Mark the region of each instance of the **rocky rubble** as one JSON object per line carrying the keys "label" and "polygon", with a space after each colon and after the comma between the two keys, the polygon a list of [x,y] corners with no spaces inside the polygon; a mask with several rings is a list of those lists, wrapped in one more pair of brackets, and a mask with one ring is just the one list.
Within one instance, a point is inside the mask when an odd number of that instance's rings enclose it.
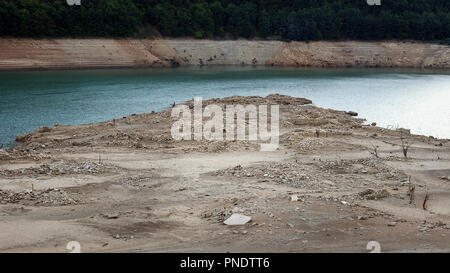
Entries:
{"label": "rocky rubble", "polygon": [[[73,150],[88,149],[92,147],[121,147],[137,149],[150,149],[154,150],[171,148],[173,152],[220,152],[246,150],[258,150],[261,143],[245,141],[226,141],[220,142],[203,140],[199,142],[195,141],[174,141],[171,135],[171,108],[157,113],[137,114],[101,123],[76,126],[70,126],[58,125],[53,128],[44,128],[19,136],[17,150],[29,153],[37,153],[51,149],[60,149]],[[255,96],[246,97],[242,96],[235,96],[219,99],[203,100],[203,108],[212,103],[223,107],[227,105],[280,105],[280,128],[282,132],[280,139],[280,145],[306,151],[318,149],[327,146],[334,145],[326,137],[337,135],[352,136],[351,128],[359,128],[363,120],[355,118],[342,111],[312,107],[310,99],[298,98],[277,94],[271,94],[265,97]],[[193,109],[193,100],[182,103]]]}
{"label": "rocky rubble", "polygon": [[377,200],[385,198],[390,196],[390,194],[386,189],[378,190],[368,189],[359,193],[358,195],[361,199],[370,200]]}
{"label": "rocky rubble", "polygon": [[191,152],[217,153],[219,152],[240,151],[256,151],[260,150],[260,146],[257,142],[243,141],[202,141],[198,142],[193,142],[184,146],[182,150],[186,153]]}
{"label": "rocky rubble", "polygon": [[320,169],[325,172],[329,173],[340,174],[371,174],[378,178],[383,179],[404,179],[407,177],[404,173],[399,171],[384,164],[382,159],[376,158],[368,158],[353,160],[325,161],[320,163]]}
{"label": "rocky rubble", "polygon": [[77,162],[66,162],[62,161],[54,164],[42,164],[38,167],[34,167],[18,169],[11,170],[7,169],[0,170],[0,176],[9,176],[32,175],[51,175],[53,176],[71,174],[101,174],[116,169],[116,167],[99,162],[89,162],[87,161],[79,163]]}
{"label": "rocky rubble", "polygon": [[445,222],[440,221],[436,222],[432,222],[422,221],[418,227],[419,231],[422,232],[428,232],[434,230],[448,230],[450,229],[450,225],[443,223]]}
{"label": "rocky rubble", "polygon": [[0,149],[0,161],[19,160],[23,159],[26,160],[36,160],[48,159],[52,158],[49,155],[38,152],[31,150],[25,150],[13,148],[12,149],[4,150]]}
{"label": "rocky rubble", "polygon": [[80,201],[75,194],[70,193],[65,191],[61,189],[52,188],[45,190],[16,192],[0,190],[0,204],[18,204],[30,206],[58,206],[75,205],[80,203]]}
{"label": "rocky rubble", "polygon": [[[271,105],[287,105],[296,106],[313,104],[311,100],[303,98],[291,97],[286,95],[276,94],[271,94],[265,97],[255,96],[233,96],[219,99],[217,98],[211,99],[203,102],[203,107],[210,104],[225,105],[240,105],[238,104],[244,105],[249,104],[260,105],[264,104]],[[189,100],[186,104],[193,107],[193,102]]]}
{"label": "rocky rubble", "polygon": [[2,149],[0,149],[0,160],[6,160],[10,159],[10,156],[8,152]]}
{"label": "rocky rubble", "polygon": [[244,167],[240,165],[230,168],[213,172],[217,176],[232,176],[240,178],[253,177],[258,178],[260,182],[272,181],[281,184],[287,184],[294,187],[318,191],[325,191],[329,190],[336,191],[346,191],[353,190],[357,187],[378,187],[390,182],[394,183],[406,178],[406,175],[393,168],[386,166],[381,160],[369,158],[367,159],[331,161],[317,161],[313,163],[306,163],[301,164],[295,161],[279,163],[266,163],[256,166]]}
{"label": "rocky rubble", "polygon": [[233,214],[233,209],[231,208],[216,208],[204,212],[201,216],[206,219],[213,218],[217,220],[218,222],[222,222]]}

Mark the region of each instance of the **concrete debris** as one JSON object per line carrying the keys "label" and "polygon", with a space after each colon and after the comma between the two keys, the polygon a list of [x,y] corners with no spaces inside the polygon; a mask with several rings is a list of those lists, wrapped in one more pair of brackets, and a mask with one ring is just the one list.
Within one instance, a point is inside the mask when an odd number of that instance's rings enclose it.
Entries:
{"label": "concrete debris", "polygon": [[225,225],[231,225],[229,226],[240,225],[244,225],[249,222],[250,222],[252,218],[248,216],[236,213],[234,214],[233,214],[227,219],[224,222]]}

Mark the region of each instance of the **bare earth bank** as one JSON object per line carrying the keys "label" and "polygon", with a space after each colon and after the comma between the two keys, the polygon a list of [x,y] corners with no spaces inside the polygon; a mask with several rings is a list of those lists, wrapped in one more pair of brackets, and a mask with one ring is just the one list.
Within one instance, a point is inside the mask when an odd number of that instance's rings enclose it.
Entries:
{"label": "bare earth bank", "polygon": [[351,41],[329,42],[295,42],[238,40],[226,41],[182,39],[161,39],[155,40],[139,39],[20,39],[0,38],[0,70],[41,69],[59,69],[117,67],[159,67],[201,65],[249,65],[288,66],[341,67],[386,67],[409,68],[427,68],[446,69],[450,68],[450,47],[438,44],[407,41],[387,41],[369,42]]}
{"label": "bare earth bank", "polygon": [[[45,128],[17,137],[21,141],[16,148],[0,151],[0,250],[4,252],[65,252],[68,241],[79,241],[82,252],[111,252],[122,251],[145,252],[175,251],[258,252],[367,252],[368,241],[379,241],[382,252],[450,252],[450,141],[408,134],[406,130],[389,130],[374,126],[363,125],[362,121],[345,112],[311,106],[308,100],[279,95],[264,97],[234,97],[210,100],[205,103],[228,104],[280,104],[280,148],[273,152],[260,152],[257,143],[242,141],[213,142],[173,141],[170,134],[171,120],[170,111],[130,116],[102,123],[77,126],[57,125],[53,128]],[[252,221],[242,226],[227,226],[221,222],[234,212],[252,216]],[[402,132],[412,144],[405,159],[402,153],[400,136]],[[408,194],[415,187],[412,201]]]}

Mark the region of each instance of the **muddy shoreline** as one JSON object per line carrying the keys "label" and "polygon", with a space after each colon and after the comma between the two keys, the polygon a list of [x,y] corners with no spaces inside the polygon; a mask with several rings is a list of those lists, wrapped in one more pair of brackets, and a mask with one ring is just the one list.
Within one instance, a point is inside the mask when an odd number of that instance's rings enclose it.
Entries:
{"label": "muddy shoreline", "polygon": [[365,42],[361,41],[311,42],[293,42],[269,41],[237,40],[228,41],[181,39],[159,39],[155,40],[141,39],[26,39],[0,38],[0,71],[21,70],[45,70],[68,69],[106,68],[155,67],[200,66],[229,65],[262,66],[317,67],[356,67],[442,69],[450,69],[450,47],[443,45],[413,41],[381,41]]}
{"label": "muddy shoreline", "polygon": [[[294,252],[369,252],[366,247],[369,241],[379,241],[382,252],[450,252],[450,141],[411,134],[405,129],[392,130],[364,124],[352,111],[339,111],[312,106],[308,100],[275,94],[264,97],[231,97],[204,101],[204,106],[211,104],[223,105],[280,104],[280,145],[277,151],[261,152],[259,143],[248,141],[174,141],[171,136],[171,110],[130,116],[100,123],[75,126],[58,125],[52,128],[44,127],[19,137],[19,144],[14,148],[0,151],[0,252],[67,252],[66,246],[69,241],[79,241],[82,252]],[[222,222],[234,213],[250,216],[251,222],[238,226],[227,226]],[[402,136],[411,143],[405,158],[402,151]]]}

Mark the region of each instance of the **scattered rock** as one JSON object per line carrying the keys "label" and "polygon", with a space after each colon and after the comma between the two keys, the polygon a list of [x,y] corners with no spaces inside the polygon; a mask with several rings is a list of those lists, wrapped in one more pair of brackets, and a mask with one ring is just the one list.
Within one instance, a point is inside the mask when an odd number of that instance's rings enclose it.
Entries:
{"label": "scattered rock", "polygon": [[114,235],[111,236],[115,239],[126,241],[129,240],[134,239],[134,236],[122,236],[118,234]]}
{"label": "scattered rock", "polygon": [[119,214],[117,213],[113,213],[104,215],[106,217],[104,218],[111,219],[117,219],[119,218]]}
{"label": "scattered rock", "polygon": [[33,175],[54,175],[79,174],[99,174],[104,173],[109,170],[118,169],[113,166],[108,165],[103,163],[85,161],[87,162],[71,162],[73,161],[66,162],[62,161],[57,163],[51,164],[43,164],[37,167],[33,167],[20,169],[8,170],[9,169],[0,170],[0,176],[10,176]]}
{"label": "scattered rock", "polygon": [[43,126],[39,128],[38,131],[39,133],[43,133],[50,132],[51,130],[50,128],[46,126]]}
{"label": "scattered rock", "polygon": [[26,142],[30,137],[31,139],[31,134],[29,133],[24,133],[26,134],[18,135],[16,137],[16,142]]}
{"label": "scattered rock", "polygon": [[55,189],[51,188],[51,189],[35,191],[25,191],[16,193],[11,191],[6,191],[0,190],[0,204],[6,204],[10,203],[15,204],[21,204],[29,206],[58,206],[75,205],[80,203],[80,201],[75,195],[60,189]]}
{"label": "scattered rock", "polygon": [[389,225],[387,226],[391,227],[395,227],[397,224],[397,222],[391,222],[387,224]]}
{"label": "scattered rock", "polygon": [[361,199],[370,200],[377,200],[385,198],[390,196],[390,193],[385,189],[380,190],[376,191],[372,189],[368,189],[359,193],[358,195]]}
{"label": "scattered rock", "polygon": [[293,202],[297,202],[299,200],[299,196],[297,195],[291,195],[290,197],[290,201]]}
{"label": "scattered rock", "polygon": [[252,218],[248,216],[236,213],[234,214],[233,214],[227,219],[224,222],[225,225],[232,225],[230,226],[237,225],[244,225],[249,222],[250,222]]}
{"label": "scattered rock", "polygon": [[348,115],[353,116],[358,116],[358,113],[356,112],[350,111],[344,112]]}

